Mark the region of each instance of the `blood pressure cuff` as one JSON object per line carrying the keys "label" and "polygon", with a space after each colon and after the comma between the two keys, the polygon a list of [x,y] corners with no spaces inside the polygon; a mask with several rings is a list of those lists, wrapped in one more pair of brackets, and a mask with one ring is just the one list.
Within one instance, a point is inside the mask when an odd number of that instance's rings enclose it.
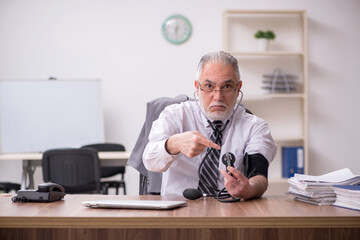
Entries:
{"label": "blood pressure cuff", "polygon": [[244,157],[244,166],[245,170],[244,171],[244,175],[248,178],[250,178],[257,175],[262,175],[266,177],[267,180],[268,176],[268,171],[269,163],[265,157],[261,154],[260,153],[248,155],[247,152]]}

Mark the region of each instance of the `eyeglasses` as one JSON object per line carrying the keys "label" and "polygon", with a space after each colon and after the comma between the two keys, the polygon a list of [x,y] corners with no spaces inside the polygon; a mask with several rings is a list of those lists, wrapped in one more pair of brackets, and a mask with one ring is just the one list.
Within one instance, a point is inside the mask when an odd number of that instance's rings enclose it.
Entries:
{"label": "eyeglasses", "polygon": [[236,83],[231,82],[227,83],[220,87],[220,89],[216,89],[216,87],[214,84],[208,83],[200,84],[199,80],[198,82],[200,90],[206,92],[206,93],[210,93],[214,92],[219,91],[226,94],[230,93],[236,90],[238,84]]}

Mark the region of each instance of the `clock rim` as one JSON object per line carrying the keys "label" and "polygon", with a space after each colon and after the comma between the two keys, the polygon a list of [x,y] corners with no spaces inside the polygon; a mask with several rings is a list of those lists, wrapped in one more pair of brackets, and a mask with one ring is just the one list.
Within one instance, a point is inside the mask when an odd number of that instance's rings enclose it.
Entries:
{"label": "clock rim", "polygon": [[[190,22],[184,15],[178,14],[173,14],[166,18],[162,25],[162,31],[163,35],[168,42],[175,44],[180,44],[185,42],[190,38],[192,31],[192,26]],[[186,24],[189,28],[189,29],[186,34],[186,35],[183,39],[177,40],[175,40],[169,39],[165,32],[165,28],[166,22],[175,18],[180,18],[184,20]]]}

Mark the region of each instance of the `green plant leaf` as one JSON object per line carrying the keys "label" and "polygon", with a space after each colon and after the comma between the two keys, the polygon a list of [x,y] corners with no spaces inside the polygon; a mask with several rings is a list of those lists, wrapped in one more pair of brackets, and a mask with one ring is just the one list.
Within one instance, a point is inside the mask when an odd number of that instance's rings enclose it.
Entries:
{"label": "green plant leaf", "polygon": [[255,33],[254,37],[255,35],[255,38],[264,38],[265,33],[263,31],[259,30]]}
{"label": "green plant leaf", "polygon": [[267,30],[264,34],[264,37],[271,40],[274,39],[275,39],[276,36],[275,35],[273,32],[268,30],[268,32]]}
{"label": "green plant leaf", "polygon": [[254,37],[259,39],[260,38],[271,39],[269,40],[275,39],[276,35],[271,31],[269,30],[265,32],[265,31],[258,30],[255,34]]}

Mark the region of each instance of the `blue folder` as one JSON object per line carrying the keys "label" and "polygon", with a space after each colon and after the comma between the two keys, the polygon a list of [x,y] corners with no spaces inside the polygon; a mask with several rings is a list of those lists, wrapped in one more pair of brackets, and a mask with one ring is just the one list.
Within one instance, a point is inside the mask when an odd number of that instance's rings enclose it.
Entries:
{"label": "blue folder", "polygon": [[293,177],[295,173],[298,173],[303,174],[304,172],[304,150],[302,146],[298,146],[294,147],[282,147],[282,177],[284,178],[288,178]]}

